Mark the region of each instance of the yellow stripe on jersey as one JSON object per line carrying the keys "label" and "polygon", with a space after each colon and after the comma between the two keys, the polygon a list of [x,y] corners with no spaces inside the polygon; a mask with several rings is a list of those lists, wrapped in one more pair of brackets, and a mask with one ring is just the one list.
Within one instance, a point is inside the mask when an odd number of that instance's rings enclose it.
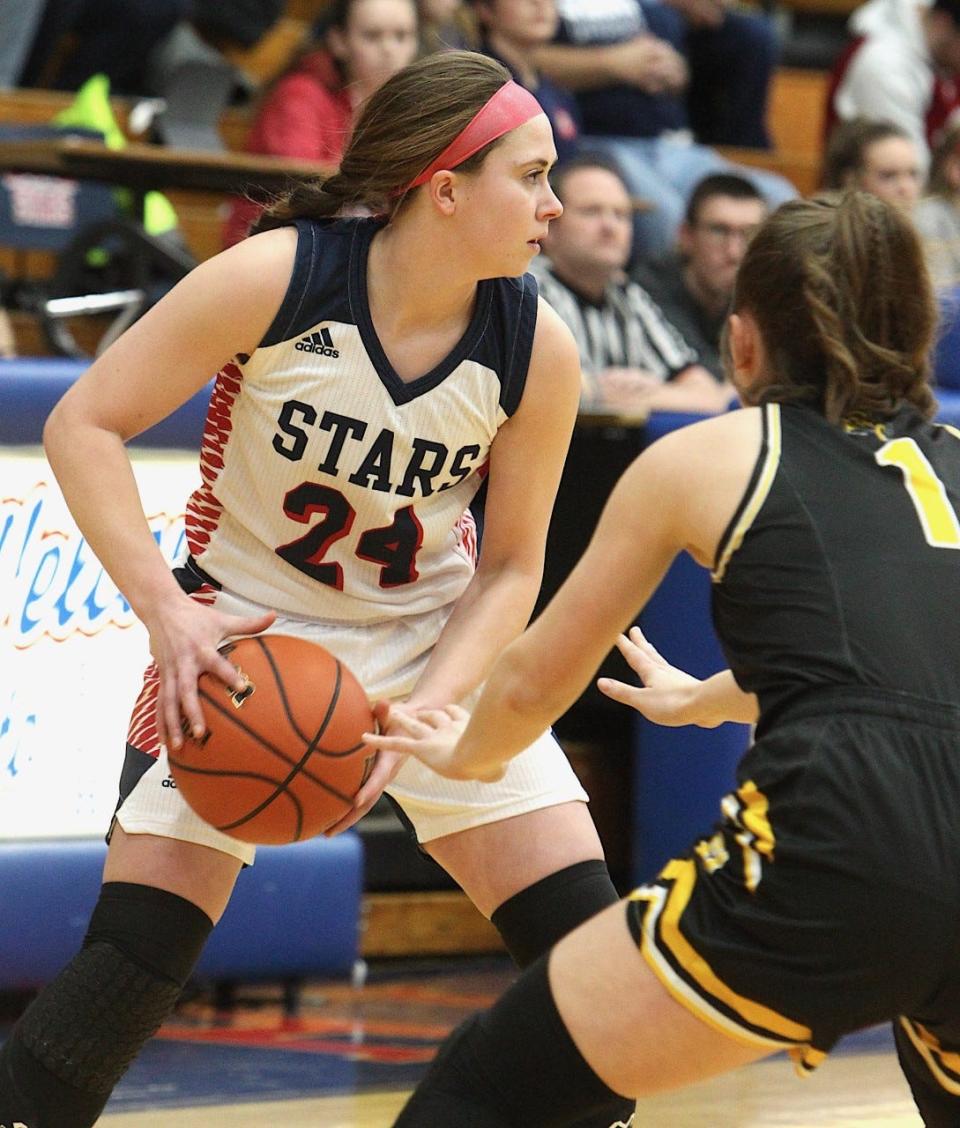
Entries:
{"label": "yellow stripe on jersey", "polygon": [[[806,1027],[753,1000],[739,994],[724,983],[680,932],[679,921],[690,899],[697,877],[696,865],[692,859],[673,859],[662,871],[661,880],[673,883],[669,891],[660,885],[641,887],[629,895],[629,900],[646,900],[650,904],[643,918],[642,954],[656,976],[674,998],[707,1024],[731,1037],[750,1045],[781,1047],[810,1041],[811,1031]],[[743,1026],[712,1006],[711,999],[738,1014],[749,1026]],[[682,970],[683,978],[666,957],[665,950]]]}
{"label": "yellow stripe on jersey", "polygon": [[754,521],[769,493],[780,461],[782,442],[780,411],[780,404],[767,404],[762,409],[765,414],[767,437],[764,461],[756,486],[727,542],[723,554],[711,576],[714,582],[721,581],[730,559],[742,542],[744,537]]}
{"label": "yellow stripe on jersey", "polygon": [[926,539],[932,547],[960,549],[960,522],[951,504],[944,485],[928,459],[914,439],[907,437],[900,437],[886,443],[876,451],[874,458],[880,466],[893,466],[900,470]]}
{"label": "yellow stripe on jersey", "polygon": [[957,428],[949,424],[943,423],[937,424],[956,438],[960,439],[960,429]]}
{"label": "yellow stripe on jersey", "polygon": [[902,1028],[940,1086],[952,1095],[960,1096],[960,1054],[943,1051],[936,1037],[919,1024],[902,1016],[899,1021]]}

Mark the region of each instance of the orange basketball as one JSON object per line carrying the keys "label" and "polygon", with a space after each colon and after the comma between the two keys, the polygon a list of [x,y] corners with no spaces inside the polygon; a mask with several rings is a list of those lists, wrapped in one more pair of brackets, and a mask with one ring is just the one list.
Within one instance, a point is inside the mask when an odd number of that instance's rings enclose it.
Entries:
{"label": "orange basketball", "polygon": [[183,797],[201,818],[228,835],[250,843],[279,844],[306,839],[324,831],[346,813],[372,766],[375,753],[363,744],[361,734],[373,730],[375,723],[365,692],[351,672],[322,646],[290,636],[269,634],[229,641],[221,650],[247,679],[243,690],[230,690],[210,674],[201,675],[199,689],[208,731],[199,741],[188,737],[179,751],[168,756],[172,774]]}

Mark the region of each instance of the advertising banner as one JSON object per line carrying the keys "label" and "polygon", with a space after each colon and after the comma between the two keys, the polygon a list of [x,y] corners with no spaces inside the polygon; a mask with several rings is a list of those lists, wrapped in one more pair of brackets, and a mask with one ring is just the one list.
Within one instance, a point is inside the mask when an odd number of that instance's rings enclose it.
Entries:
{"label": "advertising banner", "polygon": [[[0,839],[102,836],[115,805],[129,714],[149,658],[147,634],[76,528],[40,447],[0,447]],[[183,541],[183,505],[199,479],[195,453],[147,450],[130,452],[151,530],[167,560],[174,560]],[[111,505],[111,482],[104,481],[102,505]]]}

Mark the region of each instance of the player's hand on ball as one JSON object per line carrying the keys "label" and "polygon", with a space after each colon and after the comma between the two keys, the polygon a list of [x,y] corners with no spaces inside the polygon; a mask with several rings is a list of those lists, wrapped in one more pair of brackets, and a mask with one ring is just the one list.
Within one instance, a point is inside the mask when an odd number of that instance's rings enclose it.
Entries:
{"label": "player's hand on ball", "polygon": [[247,617],[229,615],[201,605],[184,595],[181,600],[166,605],[146,623],[150,638],[150,651],[159,670],[159,685],[156,716],[160,741],[169,748],[178,749],[182,746],[184,728],[198,740],[207,729],[196,684],[203,673],[210,673],[230,688],[239,687],[240,681],[236,667],[217,650],[225,639],[234,636],[258,634],[270,626],[276,616],[273,612]]}
{"label": "player's hand on ball", "polygon": [[634,708],[652,722],[670,727],[699,723],[695,713],[696,692],[702,684],[699,680],[668,663],[646,639],[638,627],[631,627],[628,637],[621,634],[616,645],[625,659],[638,676],[642,684],[638,686],[607,678],[598,678],[597,687],[608,697]]}

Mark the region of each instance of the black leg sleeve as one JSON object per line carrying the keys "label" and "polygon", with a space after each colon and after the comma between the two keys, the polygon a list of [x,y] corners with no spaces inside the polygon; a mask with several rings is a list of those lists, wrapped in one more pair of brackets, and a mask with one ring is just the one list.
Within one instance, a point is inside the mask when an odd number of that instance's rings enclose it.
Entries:
{"label": "black leg sleeve", "polygon": [[115,1085],[143,1045],[170,1014],[212,928],[212,922],[197,906],[179,896],[148,886],[110,882],[103,887],[82,950],[30,1005],[0,1052],[0,1125],[20,1122],[32,1128],[89,1128],[95,1123]]}
{"label": "black leg sleeve", "polygon": [[621,1098],[600,1080],[578,1051],[556,1009],[547,974],[546,956],[532,965],[489,1011],[467,1020],[446,1041],[429,1072],[401,1112],[394,1128],[436,1128],[448,1125],[460,1128],[567,1128],[586,1123],[612,1123],[595,1118]]}
{"label": "black leg sleeve", "polygon": [[[556,942],[590,918],[620,899],[603,860],[587,860],[562,869],[521,891],[499,906],[491,917],[516,964],[523,969],[548,951]],[[634,1115],[635,1102],[615,1097],[601,1112],[576,1122],[576,1128],[628,1128]]]}

